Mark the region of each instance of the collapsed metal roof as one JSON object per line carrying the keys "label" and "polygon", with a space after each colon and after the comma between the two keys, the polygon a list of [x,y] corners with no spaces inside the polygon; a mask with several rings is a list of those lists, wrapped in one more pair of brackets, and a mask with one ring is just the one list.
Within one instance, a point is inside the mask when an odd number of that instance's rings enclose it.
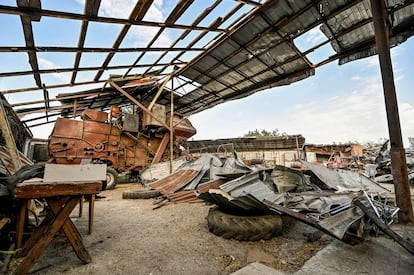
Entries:
{"label": "collapsed metal roof", "polygon": [[[171,8],[169,13],[161,18],[148,16],[151,10],[158,7],[155,0],[140,0],[123,12],[107,14],[104,9],[108,1],[94,0],[85,1],[83,12],[65,11],[47,2],[17,0],[15,5],[0,5],[0,20],[19,20],[22,29],[16,27],[15,34],[18,38],[4,37],[0,44],[0,59],[6,60],[7,55],[18,54],[29,62],[30,68],[23,66],[15,70],[0,70],[0,78],[6,79],[32,76],[32,85],[25,78],[21,87],[11,90],[2,90],[3,94],[30,93],[30,99],[35,94],[43,99],[15,102],[11,102],[13,109],[22,117],[27,114],[42,113],[23,120],[30,126],[53,122],[58,115],[73,116],[88,108],[107,109],[112,105],[125,105],[130,101],[106,82],[111,79],[122,88],[129,81],[145,79],[144,83],[132,83],[126,91],[145,104],[151,101],[166,75],[173,75],[165,89],[174,91],[174,110],[188,116],[227,101],[242,98],[262,90],[295,82],[315,74],[315,68],[335,60],[341,64],[375,54],[375,39],[369,0],[303,0],[257,1],[234,0],[230,1],[214,0],[169,1]],[[414,31],[414,0],[385,0],[391,46],[396,46],[412,36]],[[78,37],[76,45],[73,41],[65,43],[66,39],[45,44],[47,33],[39,33],[39,25],[50,29],[58,22],[63,24],[77,22],[79,27],[70,27],[59,33],[63,37]],[[110,35],[105,32],[107,26],[118,26],[112,46],[101,46],[91,42],[91,29],[102,29],[102,36]],[[318,27],[324,35],[324,40],[305,50],[299,50],[295,40]],[[307,56],[328,44],[336,53],[314,65]],[[127,42],[137,31],[146,37],[139,46]],[[58,66],[59,58],[72,53],[72,66]],[[56,74],[69,76],[52,83],[45,79]],[[166,94],[159,99],[160,103],[169,105],[170,97]],[[97,59],[98,65],[89,65],[81,61],[88,59]],[[44,66],[44,54],[53,66]],[[18,42],[19,38],[24,40],[24,45]],[[67,93],[67,87],[72,87],[71,92]],[[92,89],[91,84],[100,84]],[[73,88],[81,92],[73,93]]]}

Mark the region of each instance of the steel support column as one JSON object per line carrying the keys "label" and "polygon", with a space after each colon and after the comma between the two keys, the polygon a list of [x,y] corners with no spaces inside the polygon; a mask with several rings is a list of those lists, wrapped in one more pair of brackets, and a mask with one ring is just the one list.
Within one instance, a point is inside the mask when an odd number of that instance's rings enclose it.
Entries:
{"label": "steel support column", "polygon": [[375,33],[376,48],[378,55],[380,64],[385,102],[391,148],[391,155],[392,173],[394,180],[396,202],[400,210],[398,217],[400,223],[410,223],[414,222],[413,210],[411,200],[406,161],[405,151],[403,146],[397,101],[394,80],[393,71],[390,54],[388,30],[387,27],[386,9],[384,0],[370,0]]}

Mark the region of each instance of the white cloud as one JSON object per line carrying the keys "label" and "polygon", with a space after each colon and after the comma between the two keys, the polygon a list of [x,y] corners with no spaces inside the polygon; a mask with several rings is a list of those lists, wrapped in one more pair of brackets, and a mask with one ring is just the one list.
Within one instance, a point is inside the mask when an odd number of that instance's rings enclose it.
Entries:
{"label": "white cloud", "polygon": [[[42,69],[57,69],[61,68],[60,66],[46,59],[42,58],[38,58],[39,67]],[[70,78],[68,74],[62,73],[53,73],[50,75],[52,75],[56,78],[65,82],[69,82],[70,80]]]}
{"label": "white cloud", "polygon": [[320,29],[320,25],[312,29],[306,33],[306,42],[311,44],[312,46],[325,40],[326,40],[326,36],[322,33]]}
{"label": "white cloud", "polygon": [[[381,82],[378,78],[370,78],[354,77],[354,79],[361,79],[362,81],[358,86],[357,90],[349,94],[328,98],[317,103],[319,104],[298,104],[292,112],[286,118],[287,123],[279,127],[287,132],[294,133],[299,132],[303,134],[309,143],[320,143],[345,142],[357,140],[362,143],[369,141],[376,141],[380,138],[384,137],[388,137],[388,132],[383,93]],[[401,102],[399,105],[402,131],[405,138],[404,141],[408,146],[406,139],[409,136],[414,136],[414,124],[410,123],[414,115],[414,106],[407,103]]]}
{"label": "white cloud", "polygon": [[[137,2],[136,0],[102,0],[99,13],[104,16],[113,17],[123,18],[127,19],[132,11]],[[157,27],[139,26],[132,26],[129,31],[127,38],[131,40],[132,46],[137,47],[145,47],[151,41],[158,31],[160,29]],[[165,15],[162,8],[163,6],[163,0],[155,0],[145,15],[143,19],[144,21],[161,22],[165,21]],[[164,31],[155,42],[154,46],[170,46],[172,41],[168,36],[166,32]]]}

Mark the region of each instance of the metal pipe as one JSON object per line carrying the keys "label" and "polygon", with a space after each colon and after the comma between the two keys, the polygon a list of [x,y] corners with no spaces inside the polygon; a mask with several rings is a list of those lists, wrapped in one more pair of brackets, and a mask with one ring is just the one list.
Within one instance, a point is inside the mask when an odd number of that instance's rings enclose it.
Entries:
{"label": "metal pipe", "polygon": [[397,100],[396,95],[392,65],[389,46],[389,38],[387,26],[386,15],[387,11],[385,5],[384,0],[370,0],[373,17],[374,29],[375,33],[376,49],[378,54],[381,71],[384,94],[390,140],[391,148],[390,152],[391,156],[392,171],[395,190],[396,204],[402,210],[398,213],[399,223],[414,223],[414,218],[412,204],[411,200],[406,161],[405,151],[403,147]]}

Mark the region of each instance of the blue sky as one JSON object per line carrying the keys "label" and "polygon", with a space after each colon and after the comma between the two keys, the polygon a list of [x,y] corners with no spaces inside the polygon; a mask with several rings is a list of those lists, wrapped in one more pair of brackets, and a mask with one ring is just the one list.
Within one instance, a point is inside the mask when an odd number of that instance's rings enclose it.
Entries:
{"label": "blue sky", "polygon": [[[277,129],[282,133],[304,135],[307,143],[358,142],[376,141],[388,136],[384,99],[377,55],[340,66],[335,62],[316,69],[316,75],[304,80],[290,85],[259,92],[246,98],[222,104],[189,117],[198,132],[194,139],[212,139],[241,137],[250,130],[261,129],[271,130]],[[393,64],[404,144],[408,145],[407,136],[414,136],[414,92],[412,86],[414,71],[414,39],[412,38],[392,50]],[[81,23],[79,21],[42,18],[41,22],[32,23],[37,45],[76,46]],[[87,35],[85,47],[111,47],[120,30],[120,26],[111,24],[91,23]],[[24,42],[19,17],[10,15],[0,15],[0,46],[24,46]],[[39,53],[39,68],[65,68],[73,66],[75,53]],[[0,53],[0,72],[30,70],[26,53]],[[131,0],[102,0],[99,14],[103,16],[122,16],[127,19],[130,7],[136,2]],[[148,38],[157,30],[154,28],[132,27],[121,47],[137,47],[146,45]],[[83,13],[83,0],[42,0],[42,6],[46,9],[56,9],[79,13]],[[166,17],[173,4],[178,1],[157,0],[144,20],[161,21]],[[0,78],[0,90],[14,89],[35,86],[32,76]],[[320,31],[316,28],[294,42],[302,51],[321,40]],[[105,54],[91,53],[82,55],[81,66],[100,66],[105,58]],[[8,100],[12,103],[42,98],[42,91],[21,94],[7,95]],[[48,85],[58,84],[69,79],[71,74],[47,74],[41,79]],[[168,46],[181,32],[169,30],[163,33],[157,43],[161,46]],[[314,64],[333,53],[332,48],[328,45],[308,57]],[[53,125],[31,129],[36,137],[47,138]],[[111,61],[110,65],[124,65],[130,60],[131,56],[120,54]],[[211,1],[198,0],[189,13],[198,12],[206,7]],[[97,85],[82,88],[51,90],[51,96],[64,92],[84,90]],[[80,72],[77,81],[88,80],[95,72]],[[235,1],[225,0],[223,6],[216,12],[233,7]],[[153,53],[145,57],[146,62],[157,59],[160,53]],[[2,0],[0,4],[15,6],[15,0]],[[112,73],[123,73],[125,70],[105,72],[104,77]],[[186,24],[187,16],[183,16],[177,23]],[[132,73],[139,73],[140,69],[134,69]],[[210,23],[207,19],[202,25]],[[138,54],[132,55],[134,60]],[[170,57],[165,57],[167,63]],[[190,54],[187,59],[192,59]]]}

